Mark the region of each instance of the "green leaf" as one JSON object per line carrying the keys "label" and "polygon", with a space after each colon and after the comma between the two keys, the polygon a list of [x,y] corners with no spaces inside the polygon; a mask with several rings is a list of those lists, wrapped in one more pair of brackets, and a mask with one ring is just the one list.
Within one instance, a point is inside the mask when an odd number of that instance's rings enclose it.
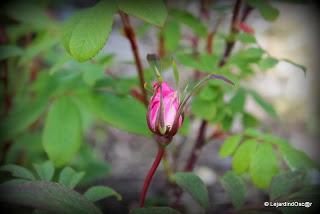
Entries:
{"label": "green leaf", "polygon": [[208,85],[202,88],[200,94],[199,92],[199,97],[201,100],[208,101],[215,101],[218,96],[219,96],[216,90]]}
{"label": "green leaf", "polygon": [[278,175],[273,178],[271,183],[269,193],[270,191],[270,200],[273,200],[278,199],[283,196],[285,196],[292,192],[294,190],[303,185],[303,181],[306,175],[304,171],[298,170],[300,171],[290,171],[284,172]]}
{"label": "green leaf", "polygon": [[171,19],[167,21],[163,29],[163,33],[164,39],[165,49],[169,51],[174,51],[179,45],[179,43],[181,35],[179,23],[176,21]]}
{"label": "green leaf", "polygon": [[253,115],[246,112],[243,113],[242,121],[245,128],[254,127],[259,123],[257,122],[259,122],[257,118],[253,116]]}
{"label": "green leaf", "polygon": [[[145,117],[146,113],[145,107],[139,102],[129,97],[124,96],[122,97],[107,93],[97,93],[95,94],[85,93],[78,96],[79,100],[84,103],[89,110],[93,113],[99,118],[117,128],[133,133],[147,136],[151,135],[146,123]],[[130,106],[130,111],[128,111],[128,106]]]}
{"label": "green leaf", "polygon": [[174,174],[169,178],[185,191],[189,193],[203,208],[209,208],[209,200],[207,188],[203,182],[198,176],[191,172],[179,172]]}
{"label": "green leaf", "polygon": [[265,20],[270,21],[275,21],[279,15],[279,13],[278,9],[274,8],[268,1],[264,1],[250,0],[246,0],[249,5],[253,7],[258,9],[261,15]]}
{"label": "green leaf", "polygon": [[239,33],[236,35],[236,39],[244,43],[249,44],[256,43],[256,39],[255,39],[254,35],[253,35],[246,33]]}
{"label": "green leaf", "polygon": [[173,72],[175,81],[176,82],[176,86],[179,87],[179,72],[177,68],[176,62],[174,61],[172,61]]}
{"label": "green leaf", "polygon": [[272,179],[274,175],[278,172],[277,159],[272,148],[272,145],[268,144],[259,144],[257,148],[257,151],[253,154],[252,159],[250,165],[250,174],[254,184],[259,188],[268,188]]}
{"label": "green leaf", "polygon": [[5,60],[5,59],[21,55],[23,53],[22,49],[17,46],[11,45],[1,45],[0,48],[0,60]]}
{"label": "green leaf", "polygon": [[272,68],[277,65],[278,61],[277,59],[270,57],[265,58],[261,59],[259,63],[259,67],[263,70],[267,70]]}
{"label": "green leaf", "polygon": [[239,147],[233,156],[232,165],[233,169],[237,174],[241,174],[248,170],[252,157],[256,150],[257,144],[256,140],[252,139],[251,139],[244,141]]}
{"label": "green leaf", "polygon": [[236,209],[240,208],[244,203],[245,202],[246,188],[245,184],[241,177],[237,176],[234,172],[230,171],[228,172],[227,172],[221,177],[220,181],[222,185],[228,194],[232,202],[232,203]]}
{"label": "green leaf", "polygon": [[88,60],[95,56],[103,47],[106,42],[109,35],[112,29],[113,16],[117,9],[115,1],[101,1],[93,7],[77,13],[72,17],[67,22],[64,27],[64,32],[62,40],[64,45],[66,49],[71,55],[73,57],[80,62]]}
{"label": "green leaf", "polygon": [[217,112],[217,107],[216,102],[209,101],[203,100],[200,96],[202,94],[198,94],[200,95],[193,98],[191,105],[191,112],[198,117],[199,117],[206,120],[211,120],[216,116]]}
{"label": "green leaf", "polygon": [[83,177],[86,174],[83,172],[77,172],[73,169],[72,168],[67,166],[60,172],[59,179],[59,183],[71,189],[72,189],[77,186],[77,185]]}
{"label": "green leaf", "polygon": [[245,90],[244,90],[241,88],[239,88],[239,89],[236,93],[232,98],[229,103],[230,107],[233,112],[234,113],[238,112],[242,112],[244,108],[245,104],[245,99],[246,97]]}
{"label": "green leaf", "polygon": [[262,133],[258,130],[253,128],[248,128],[244,131],[244,135],[247,136],[255,138],[258,138],[264,134]]}
{"label": "green leaf", "polygon": [[45,123],[42,139],[43,146],[51,161],[58,167],[62,166],[70,162],[74,157],[77,153],[80,147],[82,139],[82,131],[80,113],[76,105],[71,101],[69,97],[64,96],[55,101],[52,105],[47,116]]}
{"label": "green leaf", "polygon": [[201,20],[190,13],[186,11],[177,9],[173,9],[171,10],[170,11],[170,15],[178,22],[180,22],[192,29],[198,36],[203,37],[207,36],[207,30],[205,26]]}
{"label": "green leaf", "polygon": [[97,64],[89,64],[87,67],[90,69],[84,70],[83,74],[83,78],[84,82],[90,86],[94,86],[97,81],[97,80],[101,79],[106,76],[105,75],[104,70],[105,72],[105,67],[101,65]]}
{"label": "green leaf", "polygon": [[52,177],[53,179],[54,171],[54,166],[51,161],[47,161],[41,164],[34,164],[34,167],[36,171],[39,176],[40,179],[46,181],[51,181]]}
{"label": "green leaf", "polygon": [[129,14],[137,17],[145,21],[157,26],[163,26],[167,17],[167,10],[163,1],[161,0],[156,0],[152,1],[146,0],[137,0],[133,1],[129,0],[119,0],[118,3],[119,9]]}
{"label": "green leaf", "polygon": [[95,202],[108,197],[114,196],[116,197],[118,201],[123,199],[122,198],[121,195],[111,188],[106,186],[96,186],[92,187],[85,192],[84,195],[87,199],[93,202]]}
{"label": "green leaf", "polygon": [[106,177],[110,174],[111,170],[111,167],[109,163],[104,159],[103,155],[98,153],[97,151],[93,150],[88,145],[84,146],[83,146],[76,158],[72,161],[72,165],[76,168],[80,170],[85,171],[85,174],[81,181],[82,184],[87,185],[91,184],[95,181]]}
{"label": "green leaf", "polygon": [[183,121],[183,123],[181,127],[179,128],[178,133],[183,136],[188,136],[190,127],[190,119],[189,117],[185,117]]}
{"label": "green leaf", "polygon": [[260,48],[249,48],[247,49],[243,49],[237,52],[230,56],[229,61],[228,59],[228,64],[233,64],[238,66],[239,67],[243,67],[251,63],[258,63],[262,56],[263,56],[264,50]]}
{"label": "green leaf", "polygon": [[180,212],[176,210],[169,207],[149,207],[145,208],[136,208],[131,211],[130,214],[181,214]]}
{"label": "green leaf", "polygon": [[43,99],[40,98],[35,100],[24,102],[19,103],[19,106],[13,107],[12,111],[9,113],[8,117],[4,118],[3,120],[0,124],[0,129],[1,133],[0,138],[2,140],[7,140],[12,138],[24,131],[26,129],[39,118],[44,111],[46,107],[47,98]]}
{"label": "green leaf", "polygon": [[277,116],[275,115],[277,115],[275,110],[272,105],[267,102],[256,92],[252,90],[251,89],[250,93],[253,98],[257,104],[258,104],[263,108],[265,112],[269,114],[270,116],[275,117]]}
{"label": "green leaf", "polygon": [[279,146],[279,150],[282,157],[291,170],[295,170],[303,168],[304,169],[318,168],[316,164],[302,151],[298,150],[294,148],[289,144],[284,144],[284,143]]}
{"label": "green leaf", "polygon": [[238,134],[239,135],[234,135],[230,137],[226,138],[221,148],[220,149],[219,153],[220,157],[224,158],[228,156],[231,156],[234,152],[241,141],[242,137],[242,135]]}
{"label": "green leaf", "polygon": [[12,176],[29,180],[35,180],[35,178],[33,174],[27,169],[18,165],[10,164],[8,164],[0,167],[0,171],[5,171],[10,172]]}
{"label": "green leaf", "polygon": [[13,1],[11,2],[5,6],[5,11],[6,15],[7,15],[15,20],[16,20],[25,24],[30,28],[30,26],[34,29],[41,29],[48,28],[48,25],[52,24],[52,22],[49,18],[48,14],[45,12],[45,8],[41,7],[38,3],[30,1],[22,2],[17,1]]}
{"label": "green leaf", "polygon": [[63,186],[59,184],[51,182],[43,181],[34,181],[32,182],[27,182],[19,184],[4,184],[0,185],[0,201],[10,203],[31,207],[50,212],[57,213],[91,213],[100,214],[101,212],[94,204],[78,193]]}
{"label": "green leaf", "polygon": [[36,35],[36,36],[24,50],[24,52],[21,56],[18,63],[20,66],[24,66],[26,64],[30,61],[34,60],[34,58],[46,52],[51,49],[55,45],[59,43],[59,35],[57,31],[55,30],[47,30]]}

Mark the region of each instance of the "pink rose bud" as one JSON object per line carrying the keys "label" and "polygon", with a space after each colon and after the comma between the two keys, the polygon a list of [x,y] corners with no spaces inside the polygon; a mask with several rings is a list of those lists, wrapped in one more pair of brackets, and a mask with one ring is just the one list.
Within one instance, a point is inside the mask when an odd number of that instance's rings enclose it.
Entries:
{"label": "pink rose bud", "polygon": [[171,139],[175,135],[177,131],[181,126],[183,121],[183,117],[179,108],[180,104],[179,101],[178,92],[173,89],[165,82],[159,83],[157,82],[153,84],[154,92],[149,104],[147,115],[147,122],[150,130],[159,136],[163,136]]}

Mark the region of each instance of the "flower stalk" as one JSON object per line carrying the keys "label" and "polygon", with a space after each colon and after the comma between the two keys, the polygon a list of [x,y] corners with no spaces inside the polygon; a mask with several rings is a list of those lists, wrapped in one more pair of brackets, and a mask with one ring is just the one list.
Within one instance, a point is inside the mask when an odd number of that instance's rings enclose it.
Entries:
{"label": "flower stalk", "polygon": [[150,185],[152,179],[158,167],[165,152],[165,148],[161,146],[159,146],[157,154],[155,159],[144,181],[143,187],[140,196],[140,207],[144,207],[145,200],[148,189]]}

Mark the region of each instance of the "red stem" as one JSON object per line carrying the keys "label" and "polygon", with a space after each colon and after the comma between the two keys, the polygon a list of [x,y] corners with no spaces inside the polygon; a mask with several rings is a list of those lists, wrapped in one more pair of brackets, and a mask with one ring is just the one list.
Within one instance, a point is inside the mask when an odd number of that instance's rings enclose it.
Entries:
{"label": "red stem", "polygon": [[121,11],[119,13],[123,24],[124,26],[124,31],[125,35],[129,41],[131,46],[131,47],[134,57],[137,70],[140,84],[140,88],[142,92],[143,98],[143,103],[146,105],[144,106],[148,106],[147,92],[146,91],[144,87],[145,80],[144,79],[142,63],[139,55],[139,51],[136,39],[135,33],[132,26],[130,22],[129,16],[125,13]]}
{"label": "red stem", "polygon": [[200,126],[198,135],[196,141],[186,165],[184,169],[184,171],[192,171],[200,153],[200,151],[205,142],[205,133],[208,123],[207,121],[203,120]]}
{"label": "red stem", "polygon": [[155,159],[144,181],[143,189],[142,190],[140,196],[140,207],[144,207],[145,198],[151,181],[154,174],[155,174],[156,170],[158,167],[165,152],[165,150],[164,148],[159,146],[159,148]]}

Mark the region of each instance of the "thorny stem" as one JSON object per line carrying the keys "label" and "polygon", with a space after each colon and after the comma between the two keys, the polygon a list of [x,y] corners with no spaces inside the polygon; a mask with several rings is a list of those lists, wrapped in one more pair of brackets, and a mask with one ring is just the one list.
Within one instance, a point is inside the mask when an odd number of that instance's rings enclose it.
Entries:
{"label": "thorny stem", "polygon": [[144,79],[142,63],[139,54],[139,50],[137,44],[136,36],[132,26],[130,22],[129,16],[125,13],[121,11],[119,11],[119,14],[121,18],[122,22],[124,26],[124,31],[125,35],[129,41],[131,46],[132,51],[134,56],[136,66],[139,78],[140,86],[143,96],[143,102],[145,106],[149,106],[148,105],[147,93],[144,87],[145,80]]}
{"label": "thorny stem", "polygon": [[155,159],[144,181],[143,188],[140,195],[140,207],[144,207],[145,198],[151,181],[154,174],[155,174],[156,170],[158,167],[165,152],[165,148],[160,146],[159,146],[157,154]]}

